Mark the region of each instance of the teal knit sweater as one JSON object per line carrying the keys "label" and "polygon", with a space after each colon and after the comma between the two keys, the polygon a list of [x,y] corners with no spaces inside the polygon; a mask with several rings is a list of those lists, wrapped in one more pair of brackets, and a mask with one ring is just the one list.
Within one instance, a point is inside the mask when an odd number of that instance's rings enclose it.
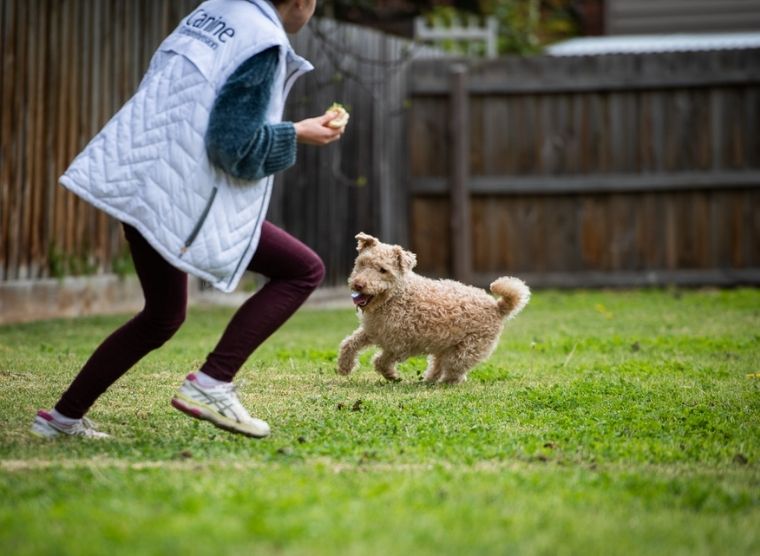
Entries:
{"label": "teal knit sweater", "polygon": [[212,163],[234,177],[246,180],[256,180],[283,170],[294,164],[296,157],[296,135],[294,125],[290,122],[267,124],[265,118],[275,73],[279,59],[278,47],[272,47],[250,58],[239,66],[224,84],[213,105],[205,140],[208,156]]}

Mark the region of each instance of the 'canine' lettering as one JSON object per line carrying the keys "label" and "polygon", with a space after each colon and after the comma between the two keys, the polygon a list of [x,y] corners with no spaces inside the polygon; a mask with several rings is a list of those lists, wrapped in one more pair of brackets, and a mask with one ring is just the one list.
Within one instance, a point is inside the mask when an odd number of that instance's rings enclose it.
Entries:
{"label": "'canine' lettering", "polygon": [[225,22],[221,16],[215,17],[210,14],[203,9],[199,9],[187,18],[186,25],[200,30],[217,38],[220,43],[226,43],[227,39],[235,36],[235,29],[231,27]]}

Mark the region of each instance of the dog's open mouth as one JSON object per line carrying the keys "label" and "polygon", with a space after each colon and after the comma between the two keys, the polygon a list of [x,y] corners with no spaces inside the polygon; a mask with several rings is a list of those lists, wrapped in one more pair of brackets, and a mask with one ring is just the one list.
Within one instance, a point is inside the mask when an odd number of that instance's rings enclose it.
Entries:
{"label": "dog's open mouth", "polygon": [[358,307],[364,307],[372,300],[373,296],[354,291],[351,294],[352,302]]}

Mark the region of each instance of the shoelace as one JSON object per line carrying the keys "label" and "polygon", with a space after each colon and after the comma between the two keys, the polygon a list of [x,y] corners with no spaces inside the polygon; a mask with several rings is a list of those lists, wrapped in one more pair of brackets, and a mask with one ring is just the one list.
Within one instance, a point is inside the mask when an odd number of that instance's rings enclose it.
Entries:
{"label": "shoelace", "polygon": [[233,382],[223,385],[224,389],[237,397],[239,390],[246,384],[246,380],[241,380],[237,383]]}
{"label": "shoelace", "polygon": [[70,434],[75,435],[81,434],[86,435],[90,432],[98,432],[94,424],[91,420],[84,416],[80,421],[69,425],[66,425],[61,423],[57,423],[57,426]]}
{"label": "shoelace", "polygon": [[83,417],[81,422],[82,426],[85,430],[89,430],[96,431],[96,427],[94,423],[89,419],[87,417]]}
{"label": "shoelace", "polygon": [[195,383],[197,387],[203,390],[221,390],[227,392],[236,393],[242,386],[246,384],[246,380],[241,380],[237,383],[233,382],[219,384],[212,387],[205,387],[201,386],[198,382]]}
{"label": "shoelace", "polygon": [[[232,382],[216,386],[214,389],[216,390],[220,390],[232,398],[233,398],[236,403],[242,405],[239,398],[238,393],[239,388],[246,382],[241,381],[237,384]],[[206,395],[213,399],[213,394],[207,393]]]}
{"label": "shoelace", "polygon": [[240,390],[247,384],[247,380],[240,380],[236,383],[232,382],[217,386],[218,389],[223,389],[227,393],[234,397],[235,401],[245,410],[247,415],[247,410],[243,406],[238,395],[239,390]]}

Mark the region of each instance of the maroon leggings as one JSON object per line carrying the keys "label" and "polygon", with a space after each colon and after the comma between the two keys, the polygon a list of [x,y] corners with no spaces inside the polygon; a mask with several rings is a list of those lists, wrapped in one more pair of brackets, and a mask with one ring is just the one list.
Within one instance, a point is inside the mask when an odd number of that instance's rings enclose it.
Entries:
{"label": "maroon leggings", "polygon": [[[179,328],[185,320],[187,300],[187,275],[166,262],[133,227],[124,224],[124,230],[145,298],[145,305],[142,311],[107,338],[94,352],[55,407],[63,416],[81,418],[101,394],[149,352],[163,345]],[[248,269],[266,276],[269,281],[242,305],[233,317],[216,347],[208,356],[201,370],[213,378],[229,382],[255,349],[287,320],[321,282],[325,271],[323,263],[318,255],[301,242],[269,222],[265,222],[262,229],[260,243]]]}

